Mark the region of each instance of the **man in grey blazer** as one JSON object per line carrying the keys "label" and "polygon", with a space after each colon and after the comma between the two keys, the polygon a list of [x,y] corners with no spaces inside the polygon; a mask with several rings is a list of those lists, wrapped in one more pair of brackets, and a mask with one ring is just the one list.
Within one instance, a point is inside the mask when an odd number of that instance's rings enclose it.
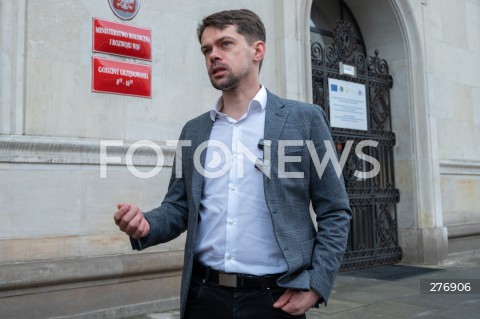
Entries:
{"label": "man in grey blazer", "polygon": [[[346,245],[351,213],[342,178],[338,176],[332,164],[320,165],[333,142],[323,110],[319,106],[278,98],[259,83],[259,73],[266,50],[264,26],[258,16],[249,10],[232,10],[215,13],[203,19],[197,31],[211,83],[223,93],[212,110],[188,122],[182,130],[168,191],[161,206],[145,214],[136,206],[129,204],[119,204],[114,219],[119,228],[131,237],[132,248],[139,250],[172,240],[187,230],[181,291],[181,318],[305,318],[305,311],[328,300]],[[310,214],[310,203],[316,216],[316,228]]]}

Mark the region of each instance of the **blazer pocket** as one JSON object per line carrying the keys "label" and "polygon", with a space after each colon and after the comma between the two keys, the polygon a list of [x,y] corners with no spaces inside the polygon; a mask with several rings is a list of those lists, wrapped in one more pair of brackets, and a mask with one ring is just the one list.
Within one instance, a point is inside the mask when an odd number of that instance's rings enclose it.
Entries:
{"label": "blazer pocket", "polygon": [[[302,147],[294,146],[289,146],[285,148],[283,155],[288,156],[299,155],[306,151],[308,151],[308,147],[306,146],[300,146]],[[280,155],[280,152],[279,153]]]}
{"label": "blazer pocket", "polygon": [[276,154],[280,156],[284,155],[286,156],[291,155],[291,156],[295,155],[299,155],[304,152],[308,152],[308,148],[303,137],[298,139],[290,136],[287,138],[275,140],[272,140],[272,149]]}

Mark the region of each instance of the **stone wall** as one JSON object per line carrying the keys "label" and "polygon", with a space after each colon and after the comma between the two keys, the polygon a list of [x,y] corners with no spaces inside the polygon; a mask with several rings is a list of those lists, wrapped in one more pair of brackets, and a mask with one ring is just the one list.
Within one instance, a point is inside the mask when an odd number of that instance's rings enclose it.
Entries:
{"label": "stone wall", "polygon": [[449,242],[448,251],[450,255],[480,249],[480,144],[476,142],[476,137],[480,135],[480,76],[480,61],[478,57],[480,53],[480,2],[467,0],[456,3],[442,3],[430,0],[424,12],[426,40],[425,60],[427,73],[428,95],[430,106],[430,124],[432,132],[432,151],[438,160],[440,177],[441,204],[443,215],[443,224],[447,227]]}

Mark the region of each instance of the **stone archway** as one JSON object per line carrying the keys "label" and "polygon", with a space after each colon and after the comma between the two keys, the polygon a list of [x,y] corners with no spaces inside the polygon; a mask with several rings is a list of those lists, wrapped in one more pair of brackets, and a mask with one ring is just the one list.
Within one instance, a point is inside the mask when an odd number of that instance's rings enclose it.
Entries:
{"label": "stone archway", "polygon": [[[395,84],[391,91],[392,119],[392,127],[398,139],[394,150],[396,183],[399,190],[401,199],[397,207],[399,241],[403,251],[403,262],[421,264],[438,264],[447,258],[448,237],[446,229],[443,225],[438,165],[431,141],[431,130],[428,118],[429,103],[426,94],[426,75],[424,57],[424,48],[421,28],[413,17],[421,9],[422,3],[412,4],[406,1],[394,0],[387,1],[379,0],[357,1],[353,0],[344,0],[354,15],[363,34],[367,50],[367,55],[373,55],[376,49],[389,63],[389,68]],[[305,60],[305,73],[308,88],[312,87],[310,58]],[[302,5],[305,17],[309,17],[313,0],[306,0]],[[305,44],[310,43],[309,19],[305,19],[304,26]],[[311,88],[305,97],[312,102]]]}

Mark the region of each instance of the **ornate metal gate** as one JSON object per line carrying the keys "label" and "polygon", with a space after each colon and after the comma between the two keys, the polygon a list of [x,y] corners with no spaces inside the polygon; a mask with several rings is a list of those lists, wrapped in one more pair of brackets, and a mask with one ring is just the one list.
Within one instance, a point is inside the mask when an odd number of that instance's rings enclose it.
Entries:
{"label": "ornate metal gate", "polygon": [[[313,95],[314,103],[322,106],[329,118],[330,114],[328,79],[336,79],[363,84],[366,90],[368,130],[364,131],[332,127],[332,134],[335,145],[340,157],[348,140],[353,141],[343,172],[352,211],[352,218],[347,250],[342,263],[341,271],[357,269],[400,262],[403,251],[398,247],[396,205],[399,200],[399,193],[395,186],[393,148],[395,144],[395,135],[391,128],[390,92],[393,82],[389,72],[387,62],[378,56],[378,50],[375,55],[366,57],[357,45],[357,37],[351,24],[343,20],[338,20],[333,31],[333,43],[325,47],[316,42],[311,43]],[[372,140],[378,142],[377,146],[362,149],[364,153],[378,160],[381,168],[379,174],[372,178],[360,179],[353,175],[355,171],[370,171],[373,167],[372,163],[361,160],[355,153],[355,147],[361,140]],[[355,66],[357,76],[350,76],[340,73],[340,63]]]}

